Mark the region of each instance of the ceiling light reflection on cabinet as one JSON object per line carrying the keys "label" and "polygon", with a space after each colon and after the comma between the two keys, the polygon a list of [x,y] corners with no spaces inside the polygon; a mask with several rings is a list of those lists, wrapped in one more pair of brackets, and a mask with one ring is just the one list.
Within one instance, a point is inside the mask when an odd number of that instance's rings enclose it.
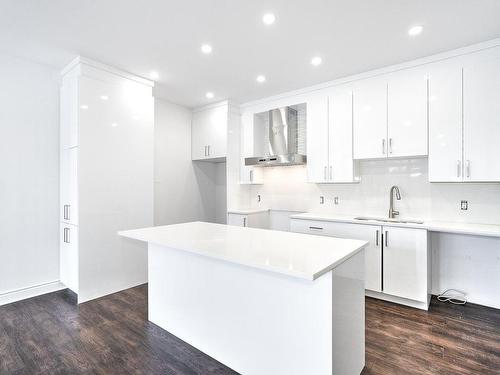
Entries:
{"label": "ceiling light reflection on cabinet", "polygon": [[263,16],[262,20],[265,25],[271,25],[275,22],[276,18],[274,14],[272,13],[267,13]]}
{"label": "ceiling light reflection on cabinet", "polygon": [[103,95],[99,97],[103,100],[107,100],[110,98],[106,95]]}
{"label": "ceiling light reflection on cabinet", "polygon": [[205,54],[210,54],[212,51],[212,46],[208,44],[203,44],[201,47],[201,51]]}
{"label": "ceiling light reflection on cabinet", "polygon": [[256,82],[262,83],[266,81],[266,77],[263,75],[258,75],[256,79],[258,81]]}
{"label": "ceiling light reflection on cabinet", "polygon": [[322,58],[318,56],[311,58],[311,64],[314,66],[319,66],[322,62]]}
{"label": "ceiling light reflection on cabinet", "polygon": [[415,25],[408,30],[408,34],[411,36],[416,36],[422,33],[423,29],[423,26],[419,25]]}
{"label": "ceiling light reflection on cabinet", "polygon": [[112,127],[116,127],[119,125],[116,123],[112,123],[111,125]]}
{"label": "ceiling light reflection on cabinet", "polygon": [[212,92],[207,92],[205,96],[206,96],[206,98],[210,99],[214,98],[214,93]]}
{"label": "ceiling light reflection on cabinet", "polygon": [[83,109],[88,109],[89,108],[88,105],[81,105],[80,108]]}
{"label": "ceiling light reflection on cabinet", "polygon": [[151,79],[156,80],[159,78],[159,73],[155,71],[151,71],[149,75]]}

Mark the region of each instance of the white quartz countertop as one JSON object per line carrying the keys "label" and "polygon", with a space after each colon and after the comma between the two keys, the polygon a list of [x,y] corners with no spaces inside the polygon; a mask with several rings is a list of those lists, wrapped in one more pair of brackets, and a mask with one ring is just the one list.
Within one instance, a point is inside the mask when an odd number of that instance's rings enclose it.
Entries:
{"label": "white quartz countertop", "polygon": [[[435,221],[430,220],[428,221],[422,220],[424,224],[408,223],[384,222],[373,220],[360,220],[354,218],[364,215],[342,215],[318,213],[303,213],[290,216],[293,219],[297,219],[323,221],[339,222],[361,224],[392,226],[424,229],[435,232],[453,233],[471,235],[493,237],[500,237],[500,225],[492,224],[464,223],[462,222]],[[407,219],[411,220],[415,219]]]}
{"label": "white quartz countertop", "polygon": [[337,266],[361,250],[368,244],[364,241],[316,236],[304,234],[234,226],[201,222],[186,223],[123,231],[117,233],[122,236],[213,258],[308,280],[314,280]]}
{"label": "white quartz countertop", "polygon": [[257,209],[253,208],[243,208],[241,209],[228,209],[227,212],[231,214],[237,214],[246,215],[260,213],[267,212],[270,210],[261,208]]}

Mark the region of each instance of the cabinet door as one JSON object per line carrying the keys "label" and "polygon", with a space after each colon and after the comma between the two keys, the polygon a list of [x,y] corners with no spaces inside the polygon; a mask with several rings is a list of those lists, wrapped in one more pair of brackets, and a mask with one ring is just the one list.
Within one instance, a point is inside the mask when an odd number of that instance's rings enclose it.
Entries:
{"label": "cabinet door", "polygon": [[363,240],[369,242],[368,246],[365,249],[365,288],[374,291],[380,292],[382,285],[382,264],[381,241],[381,232],[382,228],[380,226],[372,225],[341,223],[320,221],[296,219],[290,219],[290,229],[292,232],[352,239]]}
{"label": "cabinet door", "polygon": [[462,66],[460,61],[454,60],[429,65],[429,182],[455,182],[462,181],[462,83]]}
{"label": "cabinet door", "polygon": [[60,223],[60,279],[62,283],[74,292],[78,293],[79,276],[78,269],[78,227],[64,223]]}
{"label": "cabinet door", "polygon": [[248,218],[247,215],[228,213],[228,216],[227,225],[246,227]]}
{"label": "cabinet door", "polygon": [[219,158],[226,157],[227,153],[227,139],[228,109],[228,105],[226,104],[210,109],[208,116],[208,147],[207,152],[209,158]]}
{"label": "cabinet door", "polygon": [[464,173],[466,181],[500,181],[499,147],[500,143],[500,46],[468,56],[464,61],[463,82],[464,118]]}
{"label": "cabinet door", "polygon": [[328,230],[329,235],[336,237],[343,238],[361,240],[369,242],[369,244],[365,249],[365,288],[369,290],[380,292],[382,285],[382,267],[381,244],[381,226],[340,223],[329,223]]}
{"label": "cabinet door", "polygon": [[342,89],[333,93],[329,97],[329,163],[331,174],[331,182],[354,182],[358,179],[355,175],[355,169],[353,157],[353,136],[352,91],[348,89]]}
{"label": "cabinet door", "polygon": [[307,102],[307,170],[309,182],[322,183],[330,181],[331,172],[329,166],[329,144],[328,129],[329,125],[328,114],[328,96],[324,94],[312,96]]}
{"label": "cabinet door", "polygon": [[78,77],[72,73],[71,75],[64,77],[60,91],[60,137],[61,149],[67,149],[78,145],[78,123],[79,111],[85,111],[88,107],[88,103],[83,102],[79,102],[78,91]]}
{"label": "cabinet door", "polygon": [[244,165],[244,158],[241,159],[240,176],[240,184],[248,185],[255,184],[263,184],[263,167],[258,167],[248,166]]}
{"label": "cabinet door", "polygon": [[78,226],[78,177],[77,169],[78,147],[73,147],[73,148],[62,150],[60,154],[60,221]]}
{"label": "cabinet door", "polygon": [[388,92],[388,157],[396,157],[426,156],[428,154],[427,107],[427,72],[421,68],[414,68],[401,71],[389,75]]}
{"label": "cabinet door", "polygon": [[354,147],[354,159],[363,159],[382,158],[387,157],[387,85],[384,79],[375,78],[361,81],[356,84],[354,88],[354,112],[353,125]]}
{"label": "cabinet door", "polygon": [[209,158],[208,153],[208,147],[210,140],[210,128],[209,115],[207,111],[193,112],[192,125],[192,160],[201,160]]}
{"label": "cabinet door", "polygon": [[391,227],[384,227],[383,268],[383,292],[389,294],[396,296],[423,302],[427,302],[428,286],[428,256],[427,231],[422,229],[418,229]]}

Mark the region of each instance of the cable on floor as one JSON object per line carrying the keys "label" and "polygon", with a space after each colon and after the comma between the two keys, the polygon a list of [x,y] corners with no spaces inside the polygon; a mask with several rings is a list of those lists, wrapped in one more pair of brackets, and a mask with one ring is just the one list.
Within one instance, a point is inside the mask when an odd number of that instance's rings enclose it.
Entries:
{"label": "cable on floor", "polygon": [[437,296],[437,299],[442,302],[448,302],[454,304],[461,305],[465,305],[467,302],[466,294],[464,292],[454,289],[448,289],[444,291],[444,292]]}

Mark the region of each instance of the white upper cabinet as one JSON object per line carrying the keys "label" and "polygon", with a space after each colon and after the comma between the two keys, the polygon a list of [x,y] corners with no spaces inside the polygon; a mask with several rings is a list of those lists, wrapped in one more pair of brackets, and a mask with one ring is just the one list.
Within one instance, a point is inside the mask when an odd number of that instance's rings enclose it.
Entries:
{"label": "white upper cabinet", "polygon": [[307,127],[307,170],[309,182],[320,183],[328,182],[330,174],[329,157],[329,137],[328,96],[325,94],[311,96],[307,102],[307,117],[306,121]]}
{"label": "white upper cabinet", "polygon": [[240,173],[240,184],[263,184],[263,172],[262,168],[251,166],[245,166],[245,157],[251,157],[256,156],[255,144],[254,140],[255,134],[253,114],[248,111],[241,116],[241,150]]}
{"label": "white upper cabinet", "polygon": [[357,163],[353,159],[353,94],[351,89],[339,89],[329,95],[329,162],[331,173],[330,178],[332,182],[358,182],[357,169]]}
{"label": "white upper cabinet", "polygon": [[215,106],[197,110],[193,113],[192,124],[192,160],[205,160],[225,158],[227,154],[227,140],[228,118],[228,104],[225,102]]}
{"label": "white upper cabinet", "polygon": [[463,110],[464,158],[464,181],[500,181],[500,154],[499,150],[500,140],[500,46],[467,56],[464,60],[463,79],[463,100],[464,106]]}
{"label": "white upper cabinet", "polygon": [[427,73],[423,69],[417,68],[413,68],[394,73],[388,75],[388,101],[387,105],[388,113],[388,132],[387,147],[388,157],[403,157],[424,156],[428,155],[427,95]]}
{"label": "white upper cabinet", "polygon": [[309,182],[320,183],[342,183],[357,182],[355,163],[353,160],[352,147],[352,90],[345,88],[339,88],[334,91],[313,96],[307,103],[307,143],[308,157],[307,166]]}
{"label": "white upper cabinet", "polygon": [[360,81],[355,84],[354,91],[354,117],[353,121],[354,147],[354,159],[364,159],[383,158],[387,157],[387,83],[385,79],[375,78]]}
{"label": "white upper cabinet", "polygon": [[427,144],[428,140],[427,123],[427,73],[419,67],[360,81],[355,84],[354,93],[354,159],[396,158],[407,157],[424,156],[428,155]]}
{"label": "white upper cabinet", "polygon": [[83,103],[79,105],[78,90],[78,80],[73,77],[71,73],[65,76],[62,81],[62,85],[60,89],[60,122],[65,125],[60,128],[60,146],[62,150],[78,146],[78,123],[79,111],[87,109],[87,105]]}
{"label": "white upper cabinet", "polygon": [[462,147],[462,66],[457,60],[452,60],[429,65],[429,182],[460,182],[463,178]]}

